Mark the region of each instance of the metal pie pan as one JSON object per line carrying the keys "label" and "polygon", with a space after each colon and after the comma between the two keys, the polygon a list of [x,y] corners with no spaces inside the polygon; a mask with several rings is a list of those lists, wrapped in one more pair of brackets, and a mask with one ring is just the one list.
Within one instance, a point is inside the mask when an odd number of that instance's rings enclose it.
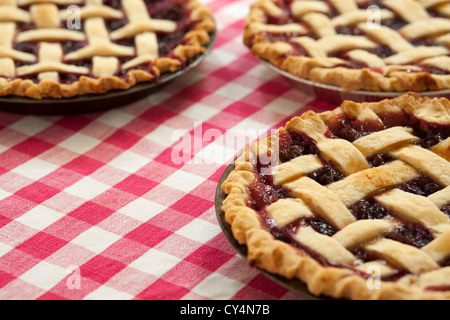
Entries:
{"label": "metal pie pan", "polygon": [[[225,219],[225,214],[222,208],[222,204],[226,197],[227,196],[221,187],[222,184],[235,167],[233,162],[225,170],[217,186],[215,197],[215,207],[217,219],[222,230],[227,239],[230,243],[241,256],[245,258],[247,257],[247,246],[237,242],[233,235],[230,224]],[[309,292],[305,283],[297,279],[289,279],[266,271],[258,268],[256,269],[274,282],[289,290],[298,294],[305,300],[328,300],[328,297],[317,297]]]}
{"label": "metal pie pan", "polygon": [[104,94],[95,94],[83,95],[72,98],[54,99],[47,98],[39,100],[24,97],[14,96],[8,96],[0,97],[0,111],[22,114],[45,115],[65,115],[87,113],[98,112],[126,105],[141,99],[151,94],[156,92],[163,86],[167,84],[171,81],[187,73],[199,65],[208,55],[214,45],[216,38],[216,30],[210,36],[210,41],[205,52],[195,57],[188,67],[173,73],[163,74],[154,82],[146,82],[139,83],[127,90],[113,90]]}
{"label": "metal pie pan", "polygon": [[[305,93],[319,100],[321,100],[334,105],[341,105],[343,101],[366,102],[377,102],[386,99],[393,99],[407,92],[385,92],[361,91],[345,92],[340,87],[318,83],[313,81],[297,77],[277,67],[265,60],[259,59],[260,62],[267,67],[277,73],[287,78],[292,85],[292,86]],[[431,98],[438,97],[442,97],[450,99],[450,90],[442,90],[438,91],[434,91],[416,92],[421,96],[426,96]]]}

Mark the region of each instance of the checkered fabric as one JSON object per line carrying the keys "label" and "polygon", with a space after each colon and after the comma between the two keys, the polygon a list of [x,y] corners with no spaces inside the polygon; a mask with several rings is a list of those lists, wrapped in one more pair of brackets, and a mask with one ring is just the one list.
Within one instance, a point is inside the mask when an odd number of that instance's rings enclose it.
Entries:
{"label": "checkered fabric", "polygon": [[[247,143],[282,125],[293,116],[300,114],[307,108],[320,111],[334,107],[316,101],[293,88],[288,81],[260,64],[242,43],[243,22],[248,13],[251,0],[203,0],[213,10],[218,26],[218,38],[210,55],[195,69],[180,77],[147,98],[126,106],[98,113],[69,116],[31,116],[0,113],[0,299],[196,299],[302,299],[302,297],[276,284],[251,267],[232,247],[219,227],[214,207],[215,189],[224,170],[243,145],[235,144],[236,140]],[[237,139],[225,139],[228,132],[239,133]]]}

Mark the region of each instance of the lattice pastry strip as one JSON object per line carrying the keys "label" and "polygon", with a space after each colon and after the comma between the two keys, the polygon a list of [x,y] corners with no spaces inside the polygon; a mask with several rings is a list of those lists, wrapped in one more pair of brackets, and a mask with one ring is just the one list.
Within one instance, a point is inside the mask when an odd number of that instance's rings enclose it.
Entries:
{"label": "lattice pastry strip", "polygon": [[0,9],[0,22],[20,22],[25,23],[30,21],[30,17],[29,13],[17,7],[17,1],[15,0],[4,0],[2,4],[3,6],[1,11]]}
{"label": "lattice pastry strip", "polygon": [[399,190],[393,189],[375,197],[375,199],[385,207],[391,210],[400,216],[405,217],[409,221],[417,222],[422,224],[431,230],[436,234],[439,234],[450,229],[450,224],[449,217],[441,211],[427,198]]}
{"label": "lattice pastry strip", "polygon": [[394,156],[408,163],[413,166],[421,169],[425,173],[430,176],[436,181],[440,183],[445,186],[450,185],[450,163],[446,160],[442,158],[434,153],[425,149],[412,145],[414,146],[408,146],[392,152]]}
{"label": "lattice pastry strip", "polygon": [[[102,0],[86,0],[84,6],[79,9],[79,14],[80,19],[84,20],[89,18],[100,17],[104,19],[122,19],[123,15],[122,11],[115,9],[105,5],[103,5]],[[62,20],[66,20],[70,18],[72,14],[72,12],[68,10],[60,10],[60,16]]]}
{"label": "lattice pastry strip", "polygon": [[439,268],[439,265],[427,254],[423,251],[405,244],[403,244],[393,240],[383,238],[371,244],[365,246],[366,249],[375,251],[383,256],[383,258],[394,265],[400,266],[414,274],[418,274]]}

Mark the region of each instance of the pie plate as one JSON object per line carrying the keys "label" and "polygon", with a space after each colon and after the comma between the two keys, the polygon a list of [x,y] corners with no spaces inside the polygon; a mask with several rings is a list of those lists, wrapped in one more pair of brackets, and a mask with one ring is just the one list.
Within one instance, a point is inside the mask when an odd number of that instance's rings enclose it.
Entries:
{"label": "pie plate", "polygon": [[[304,93],[315,98],[334,105],[340,105],[342,102],[347,100],[357,102],[377,102],[386,99],[392,99],[406,93],[404,92],[384,92],[362,91],[345,92],[340,88],[336,86],[323,84],[300,78],[293,75],[275,66],[267,61],[262,59],[257,59],[265,66],[277,73],[287,78],[292,85],[294,87]],[[417,92],[421,96],[426,96],[431,98],[438,97],[442,97],[450,99],[450,90],[442,90],[438,91],[433,91]]]}
{"label": "pie plate", "polygon": [[12,96],[0,97],[0,111],[23,114],[44,115],[65,115],[87,113],[98,112],[122,106],[134,102],[160,90],[162,86],[187,73],[199,65],[208,55],[212,49],[215,43],[217,32],[216,29],[210,36],[210,41],[204,53],[195,57],[187,67],[173,73],[162,74],[156,81],[147,83],[139,83],[127,90],[114,90],[104,94],[93,94],[78,96],[73,98],[61,99],[43,99],[39,100],[16,96]]}
{"label": "pie plate", "polygon": [[[230,243],[241,256],[245,258],[247,257],[247,247],[238,243],[233,236],[230,225],[225,221],[225,214],[222,209],[222,204],[226,196],[225,192],[222,190],[221,186],[228,176],[234,169],[234,160],[225,170],[217,186],[215,197],[215,207],[217,219],[222,230],[227,239]],[[323,300],[328,298],[322,297],[317,297],[311,294],[304,283],[297,279],[289,279],[273,274],[261,269],[257,268],[258,271],[274,282],[289,290],[298,294],[305,300]]]}

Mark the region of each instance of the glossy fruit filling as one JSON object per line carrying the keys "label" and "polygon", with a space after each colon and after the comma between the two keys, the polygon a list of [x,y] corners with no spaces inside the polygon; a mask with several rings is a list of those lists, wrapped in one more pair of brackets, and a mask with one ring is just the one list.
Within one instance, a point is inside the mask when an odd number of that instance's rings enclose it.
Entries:
{"label": "glossy fruit filling", "polygon": [[[284,228],[279,228],[266,210],[268,206],[281,199],[294,198],[287,189],[273,183],[273,177],[268,169],[267,165],[261,165],[259,160],[254,165],[255,179],[249,189],[248,206],[259,212],[263,224],[266,228],[276,239],[287,242],[309,254],[325,265],[329,264],[313,253],[309,252],[308,248],[304,248],[294,239],[294,235],[300,226],[309,226],[319,233],[330,236],[334,235],[338,230],[318,215],[313,218],[301,219]],[[412,117],[405,113],[392,113],[379,116],[382,121],[363,121],[337,116],[327,122],[329,129],[327,136],[331,139],[344,139],[352,142],[371,133],[395,126],[408,126],[412,128],[415,135],[422,139],[416,143],[428,148],[450,137],[450,125],[433,124]],[[357,220],[370,219],[394,219],[402,222],[398,228],[384,237],[420,248],[428,244],[434,237],[430,230],[418,223],[403,221],[399,217],[376,201],[376,193],[367,197],[347,207]],[[279,136],[279,155],[277,162],[273,166],[290,161],[298,157],[308,155],[320,155],[316,142],[300,133],[281,130]],[[425,198],[444,188],[427,176],[421,175],[409,181],[393,187]],[[323,162],[323,167],[307,175],[311,179],[324,186],[343,179],[344,175],[330,163]],[[388,163],[394,160],[388,154],[378,154],[367,159],[374,168]],[[381,258],[357,248],[352,252],[359,260],[366,262]],[[440,210],[450,216],[450,203]],[[405,271],[399,270],[395,277],[403,275]]]}
{"label": "glossy fruit filling", "polygon": [[[293,23],[299,23],[308,31],[304,33],[263,33],[266,40],[271,42],[282,41],[292,44],[292,51],[289,55],[300,56],[308,56],[307,50],[301,47],[296,43],[291,41],[292,37],[307,36],[317,39],[313,30],[306,24],[301,21],[293,15],[291,8],[293,0],[277,0],[275,2],[278,7],[282,9],[282,14],[277,16],[266,15],[265,20],[266,24],[281,25]],[[369,68],[366,64],[353,60],[348,56],[347,51],[342,51],[331,53],[330,56],[342,59],[345,63],[338,66],[354,69],[368,68],[375,72],[381,73],[379,69]],[[388,27],[394,30],[399,30],[409,24],[399,15],[395,15],[395,17],[380,21],[380,25]],[[365,32],[357,26],[351,26],[337,25],[335,28],[337,34],[359,36],[366,36]],[[384,59],[397,53],[385,45],[381,44],[376,48],[368,51]],[[406,39],[414,46],[438,46],[433,37],[422,37],[424,38]],[[419,65],[417,70],[411,71],[412,72],[422,71],[438,75],[450,75],[450,70],[427,66]],[[366,1],[357,3],[360,10],[367,10],[373,6],[383,9],[391,10],[381,1]],[[325,14],[331,19],[335,18],[339,14],[330,1],[325,1],[330,8],[329,13]],[[442,17],[439,13],[432,10],[427,10],[432,17]]]}
{"label": "glossy fruit filling", "polygon": [[[168,57],[179,60],[180,59],[172,54],[173,49],[180,44],[185,44],[184,35],[195,28],[195,22],[191,21],[189,12],[190,11],[183,1],[173,0],[164,1],[162,0],[144,0],[149,14],[151,18],[169,20],[173,21],[177,23],[177,29],[173,32],[168,33],[164,32],[156,32],[160,57]],[[61,44],[64,55],[78,50],[88,45],[87,41],[66,41]],[[39,47],[39,43],[16,43],[14,49],[38,56]],[[109,33],[126,25],[129,21],[126,18],[118,20],[105,20],[105,26]],[[91,70],[92,66],[91,59],[77,61],[71,60],[64,60],[63,63],[73,65],[85,67]],[[69,84],[78,80],[81,75],[60,73],[60,82]],[[104,0],[103,4],[117,10],[122,10],[120,0]],[[22,32],[35,29],[34,23],[18,23],[17,28],[18,32]],[[122,39],[113,42],[119,45],[124,46],[134,47],[134,37]],[[132,69],[140,69],[152,74],[152,63],[147,63]],[[115,75],[123,78],[127,76],[127,70],[124,70],[120,68]],[[26,79],[30,79],[34,82],[39,82],[37,74],[20,77]],[[120,65],[136,57],[134,55],[129,57],[119,57]],[[16,67],[33,64],[37,62],[29,62],[15,61]],[[67,10],[68,5],[59,5],[58,10]],[[61,28],[67,28],[67,21],[61,21]],[[29,6],[22,6],[21,9],[29,9]],[[78,31],[83,32],[83,23]],[[93,77],[93,75],[89,74],[87,76]]]}

